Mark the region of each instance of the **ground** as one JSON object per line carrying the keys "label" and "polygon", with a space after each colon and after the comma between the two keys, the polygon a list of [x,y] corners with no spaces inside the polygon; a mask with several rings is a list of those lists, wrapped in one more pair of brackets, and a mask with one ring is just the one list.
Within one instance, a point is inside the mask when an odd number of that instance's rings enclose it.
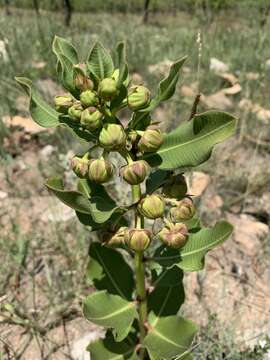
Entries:
{"label": "ground", "polygon": [[[0,269],[0,359],[83,359],[80,349],[92,338],[101,334],[101,330],[83,320],[81,313],[81,301],[92,290],[84,276],[87,262],[87,251],[93,236],[77,222],[73,212],[56,200],[44,187],[44,180],[52,175],[63,174],[70,185],[74,179],[68,165],[70,158],[84,146],[75,141],[66,129],[43,131],[31,122],[27,109],[27,100],[12,80],[15,75],[29,75],[47,99],[62,91],[56,83],[53,59],[48,50],[54,33],[72,38],[84,56],[95,39],[99,38],[110,46],[119,40],[127,39],[133,81],[140,83],[144,77],[152,90],[159,79],[163,77],[172,61],[185,54],[189,55],[176,94],[169,104],[158,109],[155,115],[164,128],[170,129],[188,118],[198,88],[202,94],[199,110],[216,108],[231,112],[240,118],[237,134],[230,140],[216,148],[210,161],[188,174],[191,192],[195,197],[205,224],[212,225],[217,219],[226,218],[235,226],[234,234],[224,245],[207,256],[205,270],[196,274],[187,274],[185,278],[187,301],[181,311],[201,326],[201,330],[194,344],[195,359],[268,359],[270,324],[269,218],[270,210],[269,129],[270,57],[269,26],[262,27],[248,14],[238,17],[233,12],[220,15],[212,23],[202,23],[190,14],[179,13],[175,16],[153,15],[149,25],[142,25],[139,17],[134,15],[75,14],[71,27],[66,30],[61,16],[44,12],[37,22],[33,12],[13,9],[9,17],[0,11],[0,21],[6,32],[1,38],[0,57],[1,102],[0,113],[3,122],[0,138],[0,197],[1,201],[0,220],[0,259],[3,265]],[[198,30],[202,40],[201,65],[198,70]]]}

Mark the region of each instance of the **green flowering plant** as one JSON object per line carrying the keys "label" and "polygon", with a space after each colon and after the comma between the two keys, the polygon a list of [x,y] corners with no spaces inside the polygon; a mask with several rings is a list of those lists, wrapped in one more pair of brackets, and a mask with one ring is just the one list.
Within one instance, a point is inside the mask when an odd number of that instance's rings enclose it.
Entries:
{"label": "green flowering plant", "polygon": [[[202,226],[183,172],[204,162],[210,157],[213,147],[233,134],[236,128],[236,119],[228,113],[212,111],[194,115],[189,121],[183,122],[171,132],[163,133],[152,115],[153,110],[163,102],[169,100],[175,92],[180,70],[186,59],[182,58],[173,63],[167,76],[161,80],[154,95],[143,85],[134,86],[129,76],[124,43],[120,42],[116,48],[114,61],[108,51],[97,41],[92,48],[85,63],[80,63],[75,47],[69,41],[56,36],[53,43],[53,51],[57,59],[57,74],[66,94],[55,97],[55,109],[48,105],[41,97],[28,78],[15,78],[30,97],[30,110],[33,120],[43,127],[51,128],[63,125],[69,128],[75,136],[89,143],[89,151],[72,159],[71,166],[78,179],[75,190],[66,190],[62,179],[56,177],[48,180],[46,186],[63,202],[74,210],[79,221],[91,231],[98,231],[98,240],[90,244],[87,276],[96,290],[84,299],[83,314],[90,321],[107,329],[105,337],[91,343],[88,347],[92,360],[127,359],[192,359],[192,343],[197,330],[197,325],[177,314],[185,298],[183,283],[184,272],[203,270],[207,252],[224,242],[232,232],[232,226],[225,221],[218,222],[211,228]],[[129,205],[118,204],[109,191],[108,182],[112,183],[117,176],[131,186],[131,197]],[[121,156],[126,165],[118,169],[110,162],[113,151]],[[123,108],[129,109],[130,119],[125,125],[119,117]],[[93,149],[100,149],[100,156],[95,158]]]}

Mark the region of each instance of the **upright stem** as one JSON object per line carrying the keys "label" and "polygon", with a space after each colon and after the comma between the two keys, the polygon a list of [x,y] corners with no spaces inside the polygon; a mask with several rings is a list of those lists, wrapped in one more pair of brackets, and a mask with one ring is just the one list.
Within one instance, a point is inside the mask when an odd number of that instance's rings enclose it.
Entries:
{"label": "upright stem", "polygon": [[[145,270],[143,260],[143,251],[137,251],[135,254],[135,269],[136,285],[136,289],[138,304],[139,323],[140,335],[140,344],[141,344],[146,334],[145,323],[147,319],[147,297],[145,283]],[[139,201],[141,197],[141,192],[140,185],[133,185],[132,188],[132,192],[133,202],[135,203]],[[144,221],[143,217],[139,215],[135,209],[134,219],[136,228],[141,229],[144,225]],[[144,350],[142,347],[139,354],[139,359],[144,359]]]}

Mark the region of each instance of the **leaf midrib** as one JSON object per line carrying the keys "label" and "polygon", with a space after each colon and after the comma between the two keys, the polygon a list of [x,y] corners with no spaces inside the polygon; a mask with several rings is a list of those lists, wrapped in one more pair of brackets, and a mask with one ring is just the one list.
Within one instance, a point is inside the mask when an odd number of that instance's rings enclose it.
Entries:
{"label": "leaf midrib", "polygon": [[129,303],[120,309],[113,312],[111,312],[107,315],[102,317],[89,317],[90,320],[99,321],[106,320],[112,318],[113,318],[118,315],[125,312],[135,306],[134,305],[133,303]]}

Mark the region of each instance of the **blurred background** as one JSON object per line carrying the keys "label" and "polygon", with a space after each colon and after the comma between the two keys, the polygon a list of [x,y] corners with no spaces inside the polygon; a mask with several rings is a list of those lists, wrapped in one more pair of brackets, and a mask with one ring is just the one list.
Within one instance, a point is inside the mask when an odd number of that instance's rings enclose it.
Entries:
{"label": "blurred background", "polygon": [[270,187],[270,0],[34,0],[0,0],[0,274],[0,359],[23,359],[27,360],[52,359],[88,359],[83,350],[90,340],[101,335],[100,329],[83,320],[80,310],[81,301],[90,289],[85,278],[88,245],[91,236],[76,220],[73,211],[58,202],[44,187],[44,180],[50,176],[64,174],[68,183],[74,180],[68,165],[69,159],[82,147],[65,128],[44,131],[31,120],[28,110],[28,99],[14,81],[14,75],[30,77],[46,100],[52,103],[53,96],[62,92],[56,80],[55,59],[51,51],[54,34],[70,39],[78,49],[81,59],[85,59],[91,46],[98,39],[111,49],[121,40],[126,40],[131,75],[133,83],[143,83],[154,90],[160,79],[166,75],[172,62],[183,55],[188,55],[176,93],[168,103],[159,107],[155,113],[156,120],[161,121],[163,128],[170,130],[189,117],[194,99],[199,90],[202,95],[198,110],[217,109],[231,112],[240,119],[237,134],[227,142],[217,146],[210,161],[189,174],[190,192],[196,196],[205,225],[212,225],[218,218],[226,218],[235,225],[234,236],[219,249],[208,255],[205,270],[197,274],[188,274],[185,278],[187,299],[182,312],[200,325],[201,329],[194,344],[194,358],[201,360],[228,359],[232,360],[270,359],[270,245],[269,241]]}

